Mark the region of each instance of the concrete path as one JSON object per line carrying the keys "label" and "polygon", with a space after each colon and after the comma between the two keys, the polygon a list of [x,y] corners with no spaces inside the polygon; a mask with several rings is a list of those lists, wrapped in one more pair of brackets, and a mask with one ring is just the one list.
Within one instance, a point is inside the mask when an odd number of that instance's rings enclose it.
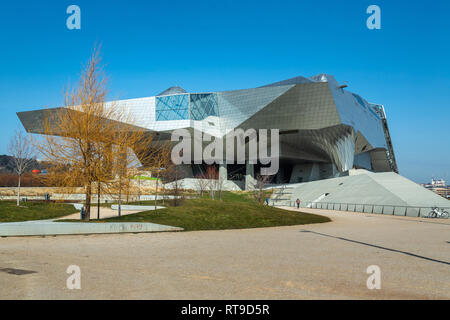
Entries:
{"label": "concrete path", "polygon": [[[35,272],[21,275],[0,271],[0,299],[265,299],[450,299],[450,226],[448,221],[338,212],[308,209],[308,211],[329,216],[334,222],[312,225],[236,230],[143,234],[104,235],[52,237],[0,238],[0,269],[12,271],[17,269]],[[68,290],[65,285],[69,275],[65,272],[70,264],[81,267],[81,290]],[[376,265],[381,268],[381,290],[367,289],[367,266]]]}

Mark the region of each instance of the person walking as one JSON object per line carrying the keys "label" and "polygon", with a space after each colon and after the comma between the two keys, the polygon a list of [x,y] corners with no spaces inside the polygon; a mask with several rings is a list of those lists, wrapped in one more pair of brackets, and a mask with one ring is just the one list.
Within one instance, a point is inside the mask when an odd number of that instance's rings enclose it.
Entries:
{"label": "person walking", "polygon": [[300,204],[300,200],[298,197],[296,200],[297,208],[299,209]]}
{"label": "person walking", "polygon": [[267,196],[265,200],[267,206],[268,204],[269,206],[269,199]]}

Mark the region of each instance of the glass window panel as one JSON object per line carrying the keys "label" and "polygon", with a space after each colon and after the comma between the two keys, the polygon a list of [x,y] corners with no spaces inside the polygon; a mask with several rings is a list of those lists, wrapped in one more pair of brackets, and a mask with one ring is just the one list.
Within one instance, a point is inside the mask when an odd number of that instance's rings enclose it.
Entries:
{"label": "glass window panel", "polygon": [[204,94],[191,94],[190,99],[191,107],[190,105],[191,113],[191,120],[202,120],[210,116],[218,116],[218,107],[216,94],[210,93]]}
{"label": "glass window panel", "polygon": [[189,119],[189,94],[184,94],[182,95],[172,95],[156,97],[156,121],[179,120],[184,120]]}

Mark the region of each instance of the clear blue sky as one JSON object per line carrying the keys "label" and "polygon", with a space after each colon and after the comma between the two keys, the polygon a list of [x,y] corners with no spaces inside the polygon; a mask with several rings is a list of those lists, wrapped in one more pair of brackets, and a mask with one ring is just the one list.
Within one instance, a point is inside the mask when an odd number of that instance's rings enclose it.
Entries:
{"label": "clear blue sky", "polygon": [[[5,153],[11,132],[20,125],[15,112],[61,105],[63,86],[77,80],[81,66],[88,58],[95,43],[102,43],[104,60],[107,64],[112,98],[132,98],[154,95],[173,85],[179,85],[190,91],[211,91],[253,87],[300,75],[309,76],[321,73],[333,74],[338,81],[347,81],[351,91],[361,94],[366,100],[386,105],[392,137],[401,174],[418,182],[427,181],[433,176],[450,180],[450,140],[449,136],[450,104],[450,26],[448,20],[450,13],[450,0],[425,1],[378,0],[282,1],[213,1],[80,1],[19,1],[3,1],[0,11],[0,94],[1,120],[0,153]],[[368,30],[366,26],[366,7],[375,3],[381,7],[382,30]],[[67,30],[66,25],[66,7],[75,3],[81,7],[81,30]]]}

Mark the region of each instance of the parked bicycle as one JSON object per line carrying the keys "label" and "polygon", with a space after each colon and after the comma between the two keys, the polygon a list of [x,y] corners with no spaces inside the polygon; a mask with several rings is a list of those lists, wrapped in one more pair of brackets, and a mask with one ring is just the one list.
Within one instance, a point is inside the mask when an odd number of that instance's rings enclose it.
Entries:
{"label": "parked bicycle", "polygon": [[447,218],[449,217],[449,213],[448,212],[444,210],[440,210],[436,207],[432,207],[432,210],[428,215],[429,218]]}

